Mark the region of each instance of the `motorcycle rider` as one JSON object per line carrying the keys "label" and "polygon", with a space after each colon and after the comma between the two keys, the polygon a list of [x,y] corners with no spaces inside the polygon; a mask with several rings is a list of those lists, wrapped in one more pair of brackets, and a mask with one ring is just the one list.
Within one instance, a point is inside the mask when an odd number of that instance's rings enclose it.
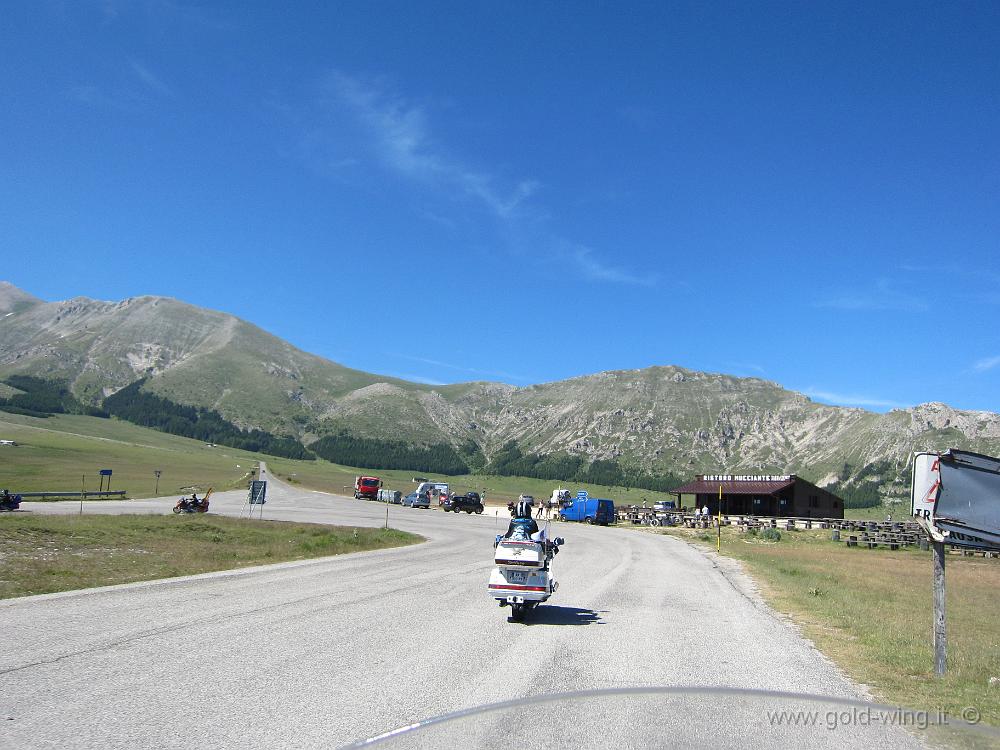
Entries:
{"label": "motorcycle rider", "polygon": [[533,534],[538,533],[539,529],[536,521],[532,517],[531,506],[526,500],[520,500],[516,505],[512,511],[512,517],[507,531],[503,538],[509,539],[515,536],[527,539],[531,539]]}

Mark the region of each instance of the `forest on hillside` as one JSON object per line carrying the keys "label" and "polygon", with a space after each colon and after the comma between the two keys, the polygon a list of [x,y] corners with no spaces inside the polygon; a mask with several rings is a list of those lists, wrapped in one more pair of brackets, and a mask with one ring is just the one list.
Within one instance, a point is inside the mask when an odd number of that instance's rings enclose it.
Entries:
{"label": "forest on hillside", "polygon": [[110,414],[135,424],[177,435],[254,452],[295,459],[315,460],[315,456],[294,438],[276,436],[268,432],[256,429],[243,430],[226,420],[216,411],[174,403],[168,399],[142,390],[145,379],[140,379],[105,399],[103,403],[104,409]]}
{"label": "forest on hillside", "polygon": [[82,414],[91,416],[108,417],[107,411],[81,404],[72,394],[66,381],[48,380],[30,376],[14,375],[3,379],[3,383],[22,392],[6,398],[0,398],[0,411],[41,418],[45,418],[55,414]]}

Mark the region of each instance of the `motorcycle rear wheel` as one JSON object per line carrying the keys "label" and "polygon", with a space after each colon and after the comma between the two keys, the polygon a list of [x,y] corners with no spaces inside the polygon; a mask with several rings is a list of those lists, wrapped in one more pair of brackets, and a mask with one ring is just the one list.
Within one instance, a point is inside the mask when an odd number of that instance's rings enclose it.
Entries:
{"label": "motorcycle rear wheel", "polygon": [[511,603],[511,614],[508,621],[515,622],[523,622],[532,605],[525,603]]}

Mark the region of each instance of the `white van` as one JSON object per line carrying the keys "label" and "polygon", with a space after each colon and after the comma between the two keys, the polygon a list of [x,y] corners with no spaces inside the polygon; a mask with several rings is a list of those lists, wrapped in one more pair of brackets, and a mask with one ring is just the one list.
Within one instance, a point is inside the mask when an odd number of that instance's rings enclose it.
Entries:
{"label": "white van", "polygon": [[440,482],[423,482],[418,485],[416,492],[419,495],[426,493],[431,497],[436,499],[439,505],[443,503],[450,494],[450,489],[449,484]]}

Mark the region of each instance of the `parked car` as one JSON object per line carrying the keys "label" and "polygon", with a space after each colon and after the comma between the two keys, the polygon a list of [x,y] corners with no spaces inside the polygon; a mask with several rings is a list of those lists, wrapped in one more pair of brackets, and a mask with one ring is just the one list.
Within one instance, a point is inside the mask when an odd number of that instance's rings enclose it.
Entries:
{"label": "parked car", "polygon": [[430,506],[430,502],[428,493],[420,493],[414,492],[407,495],[402,501],[402,506],[428,509]]}
{"label": "parked car", "polygon": [[482,514],[484,511],[484,506],[478,493],[472,492],[465,495],[454,495],[448,498],[442,506],[444,511],[462,512]]}
{"label": "parked car", "polygon": [[653,506],[654,511],[661,512],[670,510],[674,510],[676,506],[674,501],[656,501]]}

